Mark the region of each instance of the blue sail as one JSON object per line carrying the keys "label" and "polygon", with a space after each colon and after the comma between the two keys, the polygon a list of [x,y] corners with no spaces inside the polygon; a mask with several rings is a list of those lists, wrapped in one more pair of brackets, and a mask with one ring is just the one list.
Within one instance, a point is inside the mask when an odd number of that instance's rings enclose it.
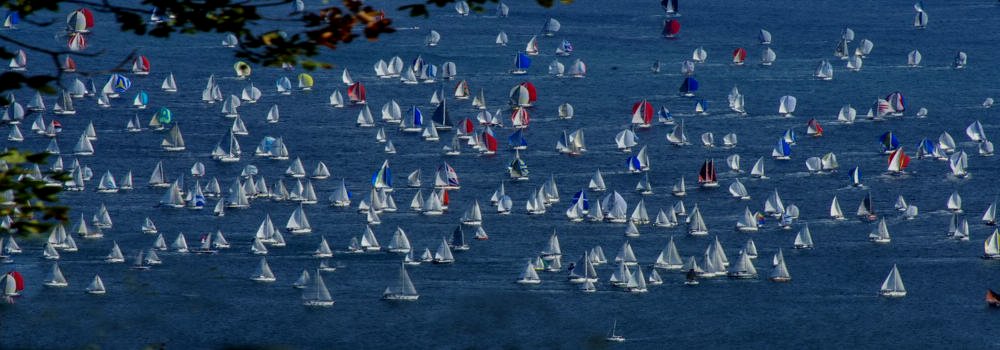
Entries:
{"label": "blue sail", "polygon": [[519,69],[528,69],[531,65],[531,59],[526,54],[522,52],[518,52],[518,53],[515,60],[515,67]]}
{"label": "blue sail", "polygon": [[564,52],[569,53],[573,52],[574,51],[574,47],[573,46],[568,40],[564,39],[561,44],[561,47]]}
{"label": "blue sail", "polygon": [[699,89],[699,85],[698,81],[691,77],[686,77],[682,83],[681,87],[679,89],[681,93],[693,93]]}
{"label": "blue sail", "polygon": [[673,120],[672,114],[664,105],[657,113],[658,118],[663,121],[669,121]]}
{"label": "blue sail", "polygon": [[527,147],[527,142],[524,137],[522,129],[517,129],[513,134],[508,137],[508,143],[510,147]]}
{"label": "blue sail", "polygon": [[436,78],[438,74],[438,69],[436,65],[427,65],[425,69],[425,75],[429,78]]}
{"label": "blue sail", "polygon": [[576,204],[575,203],[581,200],[583,201],[582,205],[584,210],[589,210],[590,206],[589,205],[589,200],[587,196],[586,191],[581,190],[574,194],[573,198],[572,203]]}
{"label": "blue sail", "polygon": [[422,114],[418,107],[414,106],[412,107],[413,121],[413,126],[418,127],[423,125],[422,120],[423,119]]}
{"label": "blue sail", "polygon": [[112,86],[114,91],[118,93],[123,93],[129,89],[132,85],[131,80],[124,76],[116,73],[112,78]]}
{"label": "blue sail", "polygon": [[424,59],[423,61],[422,57],[418,56],[418,57],[414,59],[411,65],[412,69],[416,72],[420,72],[421,68],[422,70],[424,65]]}
{"label": "blue sail", "polygon": [[697,106],[701,106],[701,108],[703,111],[707,111],[707,101],[703,99],[700,99],[696,104],[696,109],[697,107]]}
{"label": "blue sail", "polygon": [[895,150],[899,148],[899,142],[895,135],[891,131],[885,133],[880,136],[880,140],[883,152],[886,152]]}
{"label": "blue sail", "polygon": [[5,16],[5,20],[12,26],[17,26],[20,22],[20,17],[18,12],[14,11],[8,11],[7,15]]}
{"label": "blue sail", "polygon": [[275,138],[271,136],[265,136],[263,141],[262,144],[262,150],[267,152],[270,153],[273,149],[274,145],[276,142],[276,138]]}
{"label": "blue sail", "polygon": [[627,162],[626,166],[631,170],[640,170],[642,166],[640,160],[635,156],[630,156],[627,161]]}
{"label": "blue sail", "polygon": [[148,95],[145,91],[141,91],[137,94],[140,102],[144,105],[148,104]]}
{"label": "blue sail", "polygon": [[797,139],[797,134],[794,129],[788,129],[783,136],[783,139],[787,142],[791,144],[797,142],[798,138]]}
{"label": "blue sail", "polygon": [[157,114],[156,114],[158,122],[162,124],[167,124],[171,122],[172,122],[172,111],[166,107],[161,107]]}
{"label": "blue sail", "polygon": [[373,187],[384,187],[379,185],[380,183],[387,187],[392,187],[392,181],[391,170],[388,166],[388,162],[386,161],[380,169],[373,174],[372,178],[371,183]]}
{"label": "blue sail", "polygon": [[922,150],[924,154],[933,154],[935,148],[934,143],[930,140],[926,138],[924,138],[917,147],[918,150]]}
{"label": "blue sail", "polygon": [[779,148],[784,156],[790,156],[791,154],[791,149],[790,145],[786,142],[784,138],[780,138],[778,144],[779,142]]}

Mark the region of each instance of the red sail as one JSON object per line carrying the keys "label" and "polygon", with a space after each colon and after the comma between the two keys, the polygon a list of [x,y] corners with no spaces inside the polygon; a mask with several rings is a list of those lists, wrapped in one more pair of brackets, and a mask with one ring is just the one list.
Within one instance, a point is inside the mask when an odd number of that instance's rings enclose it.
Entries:
{"label": "red sail", "polygon": [[464,133],[468,135],[470,135],[474,133],[475,128],[473,123],[470,118],[466,118],[463,122],[461,128]]}
{"label": "red sail", "polygon": [[526,82],[521,83],[520,85],[525,87],[528,91],[529,97],[529,102],[534,103],[537,99],[537,94],[535,86],[531,83],[526,81]]}
{"label": "red sail", "polygon": [[807,125],[812,128],[813,135],[817,136],[821,136],[823,133],[823,129],[820,123],[815,119],[810,119]]}
{"label": "red sail", "polygon": [[75,62],[70,56],[66,56],[63,63],[62,70],[68,72],[73,72],[75,71],[77,67]]}
{"label": "red sail", "polygon": [[733,51],[733,61],[737,63],[742,63],[745,59],[747,54],[745,49],[743,48],[738,48]]}
{"label": "red sail", "polygon": [[486,148],[489,151],[496,152],[498,144],[496,138],[490,133],[485,130],[482,134],[482,138]]}
{"label": "red sail", "polygon": [[10,275],[15,280],[16,284],[16,291],[21,292],[24,288],[24,282],[23,277],[19,272],[15,271],[12,271],[7,274]]}
{"label": "red sail", "polygon": [[92,11],[86,8],[81,8],[79,11],[83,14],[86,21],[86,28],[89,29],[93,27],[94,25],[94,17]]}
{"label": "red sail", "polygon": [[644,99],[644,100],[635,103],[632,108],[632,114],[635,115],[637,111],[641,108],[641,114],[645,124],[651,124],[654,113],[653,105],[649,102]]}
{"label": "red sail", "polygon": [[664,27],[663,34],[670,37],[675,36],[679,33],[681,26],[679,21],[674,19],[669,19],[664,23]]}
{"label": "red sail", "polygon": [[361,103],[366,101],[366,91],[364,86],[360,82],[356,82],[350,86],[348,90],[348,94],[351,101],[354,102]]}
{"label": "red sail", "polygon": [[894,158],[896,158],[898,153],[900,159],[899,170],[901,171],[907,167],[910,161],[910,157],[904,153],[902,149],[898,149],[889,154],[888,164],[891,166]]}
{"label": "red sail", "polygon": [[703,164],[699,172],[698,181],[699,183],[712,182],[716,182],[716,175],[714,165],[714,160],[706,160]]}
{"label": "red sail", "polygon": [[143,71],[150,71],[150,63],[147,57],[143,55],[142,55],[137,58],[139,65]]}

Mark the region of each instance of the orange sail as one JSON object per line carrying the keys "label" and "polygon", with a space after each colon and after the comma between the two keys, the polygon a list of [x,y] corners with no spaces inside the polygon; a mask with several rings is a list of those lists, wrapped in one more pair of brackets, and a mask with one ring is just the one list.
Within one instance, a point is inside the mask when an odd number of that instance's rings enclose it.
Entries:
{"label": "orange sail", "polygon": [[985,300],[988,306],[996,308],[1000,307],[1000,295],[999,295],[991,289],[988,289],[986,293]]}

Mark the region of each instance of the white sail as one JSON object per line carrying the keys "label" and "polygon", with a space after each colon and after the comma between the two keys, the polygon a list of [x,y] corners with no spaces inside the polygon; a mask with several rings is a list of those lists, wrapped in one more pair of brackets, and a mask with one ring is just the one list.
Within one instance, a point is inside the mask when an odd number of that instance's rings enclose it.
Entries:
{"label": "white sail", "polygon": [[809,249],[813,248],[813,243],[810,230],[806,224],[798,233],[795,238],[794,245],[795,249]]}
{"label": "white sail", "polygon": [[[252,275],[251,279],[258,282],[272,282],[276,281],[276,278],[265,258],[261,256],[260,263],[256,272]],[[316,279],[322,278],[318,273]]]}
{"label": "white sail", "polygon": [[388,300],[413,301],[418,299],[419,295],[412,282],[409,275],[406,270],[404,263],[400,268],[400,272],[396,283],[387,287],[383,294],[383,299]]}
{"label": "white sail", "polygon": [[888,297],[904,297],[906,294],[906,290],[895,263],[892,269],[882,284],[880,291],[880,295]]}
{"label": "white sail", "polygon": [[87,288],[86,291],[91,294],[105,294],[106,292],[105,286],[102,280],[99,275],[95,275],[95,276],[91,283]]}

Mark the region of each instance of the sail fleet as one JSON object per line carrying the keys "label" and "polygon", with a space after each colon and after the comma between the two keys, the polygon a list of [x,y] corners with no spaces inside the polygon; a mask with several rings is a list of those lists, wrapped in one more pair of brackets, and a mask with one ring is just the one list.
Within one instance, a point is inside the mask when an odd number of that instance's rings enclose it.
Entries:
{"label": "sail fleet", "polygon": [[[66,189],[67,203],[88,202],[74,208],[71,223],[57,225],[35,242],[17,242],[18,235],[0,239],[0,262],[37,265],[29,283],[111,298],[128,291],[122,273],[165,270],[178,261],[226,260],[250,289],[283,283],[305,308],[329,308],[360,295],[393,303],[433,301],[443,280],[473,279],[466,266],[491,263],[491,288],[562,293],[618,292],[632,294],[675,293],[668,286],[696,286],[699,280],[737,290],[746,279],[795,284],[806,279],[821,282],[826,276],[805,271],[829,249],[850,249],[881,257],[897,253],[890,247],[912,244],[983,242],[983,253],[969,254],[968,259],[1000,260],[995,193],[977,193],[962,185],[991,173],[994,122],[978,113],[958,128],[920,135],[902,125],[937,117],[889,84],[879,86],[874,99],[820,107],[807,91],[756,91],[734,74],[725,82],[702,77],[712,71],[781,70],[798,58],[781,50],[783,28],[773,23],[741,47],[702,46],[673,1],[663,1],[663,25],[649,30],[658,39],[685,49],[679,72],[657,61],[632,70],[667,80],[644,96],[603,97],[598,109],[571,90],[610,72],[572,32],[581,24],[570,18],[546,18],[530,35],[508,28],[485,40],[501,63],[483,69],[504,78],[502,86],[471,70],[472,63],[436,54],[456,45],[462,34],[435,27],[420,29],[419,54],[376,58],[373,66],[299,74],[239,62],[208,77],[164,70],[171,65],[150,52],[131,58],[129,70],[113,74],[103,86],[80,75],[56,96],[11,94],[2,119],[9,129],[6,147],[38,148],[51,154],[49,169],[30,169],[33,177]],[[795,74],[817,86],[833,86],[850,75],[865,75],[889,68],[873,37],[855,40],[852,28],[828,35],[836,44]],[[918,277],[922,266],[901,255],[879,286],[887,265],[873,264],[855,272],[869,296],[906,297],[901,271]],[[347,141],[351,150],[329,148],[292,105],[306,97],[318,101],[313,112],[324,116],[322,132]],[[917,74],[935,64],[930,50],[911,49],[896,56],[893,65]],[[357,290],[336,270],[344,266],[369,268],[385,289]],[[87,50],[88,14],[72,12],[70,50]],[[118,145],[104,134],[126,137],[143,161],[113,164],[94,159],[117,156]],[[26,70],[30,53],[18,51],[7,66],[12,71]],[[912,30],[932,31],[922,5],[914,16]],[[484,20],[459,0],[456,21]],[[940,237],[910,235],[912,225],[939,227]],[[969,63],[966,52],[957,52],[948,69],[964,69]],[[51,180],[42,170],[66,170],[68,181]],[[96,110],[116,112],[122,121],[91,117]],[[63,72],[86,70],[66,55]],[[4,295],[28,303],[40,297],[15,292]],[[99,271],[75,263],[82,260],[109,265]],[[205,116],[192,117],[186,104],[197,104]],[[502,20],[511,9],[501,2],[495,14]],[[224,37],[223,47],[239,46],[238,37]],[[860,128],[877,137],[856,140]],[[911,191],[900,183],[925,186],[924,191]],[[980,111],[993,103],[980,105],[958,107]],[[835,148],[845,139],[853,147]]]}

